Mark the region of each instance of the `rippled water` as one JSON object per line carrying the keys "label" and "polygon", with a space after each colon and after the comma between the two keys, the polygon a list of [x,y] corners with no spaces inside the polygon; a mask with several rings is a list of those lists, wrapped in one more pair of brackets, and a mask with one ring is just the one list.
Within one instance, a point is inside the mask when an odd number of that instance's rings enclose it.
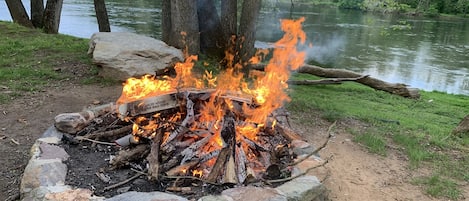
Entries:
{"label": "rippled water", "polygon": [[[469,20],[449,19],[435,19],[408,17],[397,17],[364,13],[358,11],[300,5],[295,5],[292,13],[289,5],[277,6],[270,2],[262,9],[260,18],[258,22],[258,40],[269,42],[274,41],[281,37],[282,33],[279,28],[279,19],[291,17],[296,18],[302,16],[307,17],[303,27],[307,33],[309,41],[313,46],[304,48],[310,59],[331,67],[351,70],[378,78],[390,82],[399,82],[428,91],[435,90],[450,93],[469,95]],[[110,18],[112,31],[129,31],[160,38],[160,1],[140,0],[133,1],[115,0],[106,0],[107,6]],[[60,28],[59,32],[89,39],[92,33],[98,31],[92,1],[78,0],[70,0],[64,2]],[[0,0],[0,20],[11,20],[6,7],[4,0]],[[23,1],[24,5],[29,7],[29,1]]]}

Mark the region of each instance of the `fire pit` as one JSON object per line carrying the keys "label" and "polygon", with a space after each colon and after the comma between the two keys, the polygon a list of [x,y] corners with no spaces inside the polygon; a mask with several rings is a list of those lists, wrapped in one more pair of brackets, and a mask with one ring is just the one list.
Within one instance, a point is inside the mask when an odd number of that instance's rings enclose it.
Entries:
{"label": "fire pit", "polygon": [[[114,103],[103,105],[80,112],[61,114],[55,118],[55,124],[33,147],[33,159],[26,169],[22,184],[22,191],[27,198],[43,196],[47,199],[63,200],[67,196],[81,196],[85,199],[102,199],[94,196],[112,197],[118,200],[143,200],[147,198],[124,197],[139,193],[127,191],[150,191],[154,193],[139,195],[154,199],[156,191],[171,192],[167,198],[158,200],[210,199],[211,195],[222,195],[217,200],[321,200],[323,189],[315,177],[305,176],[308,171],[324,162],[313,155],[318,152],[286,126],[287,113],[282,110],[282,104],[290,99],[285,92],[290,70],[296,69],[303,63],[304,53],[296,51],[296,44],[305,42],[305,33],[300,29],[302,20],[282,20],[282,29],[287,33],[276,45],[272,58],[263,72],[251,76],[252,81],[246,83],[241,72],[242,65],[229,66],[217,78],[207,71],[202,77],[191,74],[196,56],[188,56],[185,62],[175,65],[176,76],[144,76],[140,79],[130,78],[124,85],[121,97]],[[35,174],[50,169],[64,174],[47,174],[49,178]],[[87,165],[83,168],[75,168],[102,154],[102,159]],[[68,166],[70,170],[68,178],[64,177]],[[79,188],[71,190],[68,184]],[[257,197],[251,197],[253,193],[258,193]]]}

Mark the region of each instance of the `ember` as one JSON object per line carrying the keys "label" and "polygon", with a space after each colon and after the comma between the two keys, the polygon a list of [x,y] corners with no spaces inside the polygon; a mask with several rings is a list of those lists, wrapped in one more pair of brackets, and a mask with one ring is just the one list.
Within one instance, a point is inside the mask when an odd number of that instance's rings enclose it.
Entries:
{"label": "ember", "polygon": [[[110,103],[104,110],[109,111],[103,122],[93,124],[107,125],[106,131],[98,132],[90,126],[84,128],[84,124],[90,124],[91,119],[103,114],[103,107],[98,111],[88,111],[85,119],[80,112],[70,118],[63,117],[56,119],[56,128],[66,127],[68,131],[78,128],[76,132],[80,140],[111,140],[124,148],[119,154],[110,161],[112,169],[124,167],[137,160],[144,160],[147,167],[142,167],[138,170],[146,173],[150,181],[157,181],[163,178],[188,178],[197,179],[214,184],[227,184],[244,185],[269,179],[278,179],[289,175],[288,166],[295,157],[289,148],[292,136],[280,125],[277,117],[282,115],[281,107],[289,98],[285,91],[290,72],[303,64],[305,53],[296,51],[296,46],[305,42],[306,37],[300,27],[304,19],[295,20],[281,20],[281,27],[286,35],[276,43],[272,58],[267,65],[264,73],[253,74],[251,82],[244,81],[241,71],[242,65],[230,66],[217,77],[208,72],[201,76],[192,75],[192,69],[197,56],[188,56],[184,63],[179,63],[174,67],[177,74],[173,77],[166,76],[157,78],[148,74],[139,79],[131,78],[124,83],[122,94],[115,105]],[[77,124],[70,125],[63,122],[73,122]],[[251,61],[260,61],[258,56]]]}

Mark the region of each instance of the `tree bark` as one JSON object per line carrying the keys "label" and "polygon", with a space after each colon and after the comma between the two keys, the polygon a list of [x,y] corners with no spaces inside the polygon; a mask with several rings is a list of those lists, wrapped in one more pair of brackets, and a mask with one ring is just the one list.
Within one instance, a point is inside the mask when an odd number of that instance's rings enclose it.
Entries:
{"label": "tree bark", "polygon": [[235,45],[230,43],[233,42],[230,40],[232,36],[236,36],[237,34],[237,0],[221,0],[221,23],[222,31],[224,35],[225,42],[225,46],[229,47],[230,46]]}
{"label": "tree bark", "polygon": [[111,32],[108,16],[107,11],[105,4],[105,0],[94,0],[94,5],[97,19],[99,30],[99,32]]}
{"label": "tree bark", "polygon": [[239,32],[237,41],[237,45],[239,57],[235,57],[235,61],[242,64],[247,64],[247,63],[255,53],[254,45],[255,41],[256,25],[257,19],[260,11],[261,5],[261,0],[244,0],[242,5],[242,9],[239,28]]}
{"label": "tree bark", "polygon": [[161,26],[162,34],[161,38],[165,43],[169,44],[170,37],[171,33],[171,1],[169,0],[162,0],[161,9],[162,7],[161,16]]}
{"label": "tree bark", "polygon": [[200,49],[200,43],[199,26],[197,14],[197,1],[173,0],[171,3],[171,32],[169,36],[168,44],[177,48],[184,49],[186,54],[195,55],[199,53]]}
{"label": "tree bark", "polygon": [[29,19],[29,17],[24,7],[23,3],[19,0],[6,0],[6,3],[13,21],[14,22],[26,27],[31,28],[33,28],[33,24],[32,23]]}
{"label": "tree bark", "polygon": [[47,0],[46,7],[44,13],[44,30],[46,33],[53,34],[57,34],[59,29],[60,21],[61,9],[62,11],[63,0]]}
{"label": "tree bark", "polygon": [[205,54],[208,54],[222,58],[224,51],[224,47],[225,47],[222,29],[219,15],[218,15],[214,0],[197,0],[197,12],[199,24],[200,42],[200,51]]}
{"label": "tree bark", "polygon": [[43,26],[43,21],[44,5],[44,1],[42,0],[32,0],[30,1],[31,11],[31,21],[34,27],[38,28],[42,28]]}

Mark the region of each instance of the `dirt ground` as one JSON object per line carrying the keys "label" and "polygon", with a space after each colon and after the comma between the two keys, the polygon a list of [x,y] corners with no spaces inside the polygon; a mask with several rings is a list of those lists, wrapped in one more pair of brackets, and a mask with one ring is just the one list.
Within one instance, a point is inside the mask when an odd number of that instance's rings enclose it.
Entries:
{"label": "dirt ground", "polygon": [[[56,115],[61,113],[81,111],[85,107],[93,104],[104,104],[116,100],[120,94],[121,86],[112,86],[82,85],[72,80],[51,84],[54,86],[42,91],[22,96],[7,104],[0,105],[0,162],[2,169],[0,177],[0,200],[14,200],[19,199],[18,191],[21,179],[21,175],[30,157],[29,150],[33,143],[47,128],[53,124],[53,119]],[[346,132],[346,128],[364,129],[366,125],[360,122],[352,120],[341,120],[332,131],[334,135],[324,150],[319,153],[323,159],[331,158],[328,164],[314,172],[323,182],[329,191],[329,199],[343,201],[368,200],[438,200],[422,194],[422,189],[409,183],[411,177],[426,174],[425,170],[409,170],[406,156],[391,148],[387,157],[367,153],[366,149],[352,141],[352,135]],[[292,117],[293,129],[303,136],[317,147],[327,139],[327,131],[331,123],[321,119],[317,112],[309,112],[300,117]],[[294,122],[301,118],[311,118],[310,125],[299,125]],[[8,89],[0,88],[0,93],[7,93]],[[464,195],[469,198],[467,190]]]}

